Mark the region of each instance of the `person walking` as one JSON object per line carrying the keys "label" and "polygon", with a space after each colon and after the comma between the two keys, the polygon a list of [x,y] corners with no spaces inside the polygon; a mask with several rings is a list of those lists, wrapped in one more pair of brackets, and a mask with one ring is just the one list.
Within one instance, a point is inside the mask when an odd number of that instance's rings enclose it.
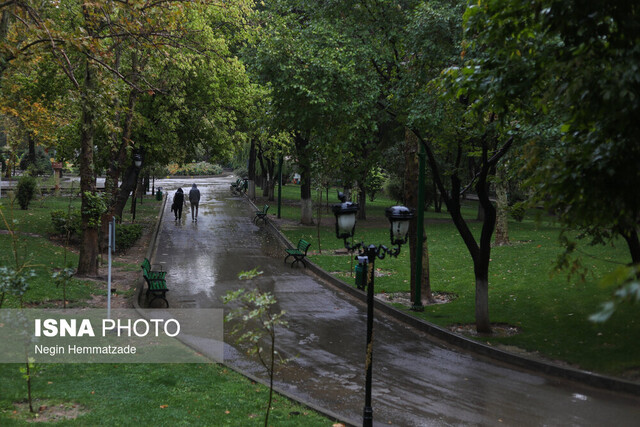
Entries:
{"label": "person walking", "polygon": [[200,192],[195,182],[189,192],[189,200],[191,205],[191,209],[192,221],[197,221],[198,211],[199,210]]}
{"label": "person walking", "polygon": [[172,210],[175,214],[175,219],[176,221],[181,220],[182,210],[183,210],[184,198],[184,194],[182,189],[178,188],[174,196],[172,206]]}

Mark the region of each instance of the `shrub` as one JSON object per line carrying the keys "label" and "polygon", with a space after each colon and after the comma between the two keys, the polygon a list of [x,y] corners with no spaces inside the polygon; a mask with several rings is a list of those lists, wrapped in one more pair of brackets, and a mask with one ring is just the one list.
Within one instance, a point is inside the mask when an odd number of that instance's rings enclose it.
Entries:
{"label": "shrub", "polygon": [[24,210],[28,209],[29,204],[34,198],[37,186],[37,183],[35,178],[31,176],[22,176],[19,180],[17,185],[17,189],[16,196],[18,200],[20,207]]}
{"label": "shrub", "polygon": [[138,224],[121,224],[116,227],[116,247],[118,251],[123,251],[133,246],[136,242],[142,235],[142,226]]}
{"label": "shrub", "polygon": [[184,176],[218,175],[222,173],[222,167],[218,165],[211,164],[206,162],[199,162],[197,163],[189,163],[179,167],[175,164],[171,164],[167,166],[168,171],[171,175]]}
{"label": "shrub", "polygon": [[106,213],[108,208],[107,205],[105,193],[93,193],[86,190],[83,195],[86,202],[83,206],[82,213],[88,220],[88,227],[93,228],[99,228],[101,223],[101,216]]}
{"label": "shrub", "polygon": [[377,167],[370,170],[366,178],[365,186],[368,190],[368,194],[371,202],[373,202],[377,193],[383,188],[383,185],[388,176],[381,168]]}
{"label": "shrub", "polygon": [[509,208],[509,210],[510,214],[514,220],[518,221],[516,222],[521,222],[524,218],[526,210],[525,211],[524,203],[520,202],[518,202]]}
{"label": "shrub", "polygon": [[79,209],[74,209],[69,212],[62,210],[55,210],[51,212],[51,218],[56,234],[63,235],[79,235],[81,231],[81,217]]}
{"label": "shrub", "polygon": [[398,177],[392,176],[384,183],[384,191],[387,196],[392,199],[399,203],[404,203],[404,188],[402,179]]}

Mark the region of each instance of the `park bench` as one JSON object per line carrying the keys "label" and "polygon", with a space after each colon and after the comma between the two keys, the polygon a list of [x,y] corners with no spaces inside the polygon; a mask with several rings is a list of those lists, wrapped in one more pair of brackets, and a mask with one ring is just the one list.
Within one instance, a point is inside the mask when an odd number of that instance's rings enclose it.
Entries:
{"label": "park bench", "polygon": [[147,285],[146,297],[153,296],[149,302],[149,306],[156,299],[161,299],[165,301],[167,308],[170,306],[166,298],[166,294],[169,290],[166,285],[166,278],[165,280],[166,272],[164,271],[155,271],[151,270],[151,265],[148,259],[146,257],[141,265],[144,279]]}
{"label": "park bench", "polygon": [[255,211],[255,215],[253,219],[253,222],[257,224],[258,221],[261,220],[266,224],[267,220],[267,212],[270,206],[265,204],[262,210],[259,210]]}
{"label": "park bench", "polygon": [[238,178],[235,183],[231,184],[231,187],[230,185],[231,192],[236,193],[234,192],[240,191],[241,186],[242,184],[242,180],[239,178]]}
{"label": "park bench", "polygon": [[249,180],[245,179],[238,178],[235,183],[231,184],[230,188],[233,193],[239,193],[246,192],[246,191],[248,187],[248,181]]}
{"label": "park bench", "polygon": [[288,255],[284,258],[285,264],[290,256],[294,256],[294,261],[292,262],[291,267],[298,262],[302,262],[306,269],[306,263],[304,259],[311,244],[304,240],[300,239],[295,249],[287,249],[285,250]]}
{"label": "park bench", "polygon": [[159,271],[155,270],[157,271],[152,270],[152,267],[150,261],[146,258],[145,257],[141,265],[142,270],[146,272],[149,277],[155,279],[157,278],[164,279],[166,275],[166,272],[162,270],[162,265],[157,265],[161,268],[160,269]]}

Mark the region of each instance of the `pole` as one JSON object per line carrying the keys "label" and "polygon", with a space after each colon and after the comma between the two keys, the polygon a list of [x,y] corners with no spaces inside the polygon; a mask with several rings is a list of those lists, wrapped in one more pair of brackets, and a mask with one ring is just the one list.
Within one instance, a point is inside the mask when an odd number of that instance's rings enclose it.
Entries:
{"label": "pole", "polygon": [[282,182],[282,172],[283,160],[283,156],[281,155],[279,159],[279,175],[278,196],[277,218],[280,219],[281,217],[281,204]]}
{"label": "pole", "polygon": [[373,414],[371,392],[372,394],[372,365],[373,343],[373,328],[374,306],[374,284],[375,270],[376,246],[372,245],[368,247],[366,252],[368,260],[367,271],[370,276],[367,285],[367,315],[366,348],[366,356],[365,367],[366,371],[365,386],[365,404],[363,414],[363,427],[371,427],[373,422]]}
{"label": "pole", "polygon": [[422,304],[421,298],[423,267],[424,233],[424,215],[425,193],[425,159],[426,155],[424,145],[420,142],[419,165],[419,179],[417,215],[416,263],[415,274],[415,285],[414,300],[411,309],[415,311],[424,311],[424,307]]}

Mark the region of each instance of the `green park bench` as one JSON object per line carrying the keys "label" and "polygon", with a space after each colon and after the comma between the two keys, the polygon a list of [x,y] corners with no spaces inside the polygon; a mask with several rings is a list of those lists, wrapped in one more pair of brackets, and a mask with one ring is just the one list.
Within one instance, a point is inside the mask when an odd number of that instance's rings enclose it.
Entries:
{"label": "green park bench", "polygon": [[166,275],[166,272],[162,270],[162,265],[157,265],[161,268],[159,269],[161,270],[157,271],[152,270],[152,267],[150,261],[146,258],[145,257],[141,265],[142,270],[146,272],[149,277],[155,279],[157,278],[164,279]]}
{"label": "green park bench", "polygon": [[262,210],[259,210],[255,211],[255,215],[253,219],[253,222],[257,224],[258,221],[261,220],[266,224],[267,220],[267,212],[270,206],[265,204]]}
{"label": "green park bench", "polygon": [[287,249],[285,250],[288,255],[284,258],[285,264],[290,256],[294,256],[294,261],[292,262],[291,267],[298,262],[302,262],[306,269],[306,263],[304,259],[311,244],[304,240],[300,239],[295,249]]}
{"label": "green park bench", "polygon": [[246,191],[248,187],[248,181],[249,180],[245,179],[238,178],[235,183],[231,184],[230,188],[232,193],[239,193],[246,192]]}
{"label": "green park bench", "polygon": [[241,188],[242,180],[239,178],[238,178],[235,183],[231,184],[230,187],[231,192],[234,193],[241,190],[238,190]]}
{"label": "green park bench", "polygon": [[147,287],[146,296],[148,300],[151,294],[152,297],[148,304],[150,305],[156,299],[161,299],[165,301],[167,309],[169,306],[168,300],[166,298],[166,294],[169,290],[166,285],[166,278],[165,280],[166,272],[164,271],[155,271],[151,270],[151,265],[148,259],[146,257],[141,265],[143,274]]}

